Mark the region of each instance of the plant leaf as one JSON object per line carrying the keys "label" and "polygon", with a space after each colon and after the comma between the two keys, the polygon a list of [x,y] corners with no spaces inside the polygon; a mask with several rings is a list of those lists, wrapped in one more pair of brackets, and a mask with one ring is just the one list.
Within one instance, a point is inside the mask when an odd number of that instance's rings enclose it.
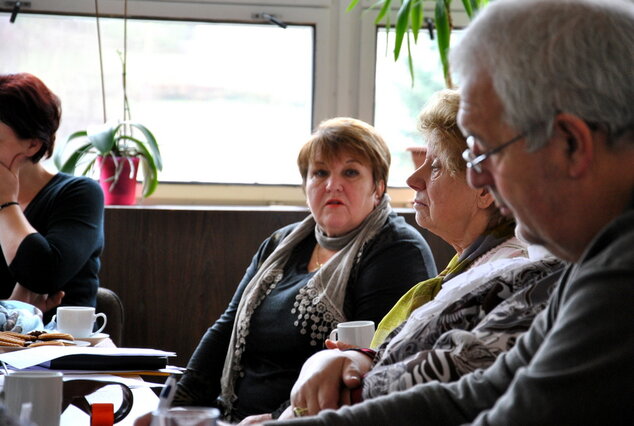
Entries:
{"label": "plant leaf", "polygon": [[70,174],[74,174],[75,170],[80,159],[84,157],[94,146],[89,142],[88,142],[73,152],[63,165],[57,167],[61,172]]}
{"label": "plant leaf", "polygon": [[448,56],[449,51],[451,30],[448,12],[450,0],[437,0],[435,10],[435,20],[437,40],[439,51],[439,53],[442,64],[446,87],[451,88],[452,86],[451,78],[450,74]]}
{"label": "plant leaf", "polygon": [[58,170],[61,170],[63,158],[63,154],[67,145],[73,140],[80,137],[87,137],[87,132],[83,130],[75,132],[69,136],[63,146],[59,147],[55,152],[53,157],[54,163]]}
{"label": "plant leaf", "polygon": [[477,11],[477,0],[462,0],[464,8],[469,18],[472,18],[474,9],[474,7]]}
{"label": "plant leaf", "polygon": [[[415,0],[411,7],[410,15],[410,19],[411,23],[410,23],[414,38],[415,43],[417,42],[420,29],[422,25],[423,19],[423,0]],[[409,45],[408,48],[409,51]],[[411,59],[411,53],[410,56]]]}
{"label": "plant leaf", "polygon": [[91,160],[87,165],[82,172],[82,175],[86,175],[92,170],[97,159],[97,156],[96,156],[91,159]]}
{"label": "plant leaf", "polygon": [[115,139],[116,133],[120,125],[114,125],[107,123],[105,124],[88,127],[87,134],[89,140],[95,148],[99,151],[101,155],[105,155],[112,150],[115,145]]}
{"label": "plant leaf", "polygon": [[[388,17],[386,20],[387,24],[387,28],[389,29],[389,13],[391,6],[391,0],[384,0],[382,3],[382,6],[375,20],[375,24],[379,24],[387,14]],[[377,2],[377,5],[381,3],[382,2]]]}
{"label": "plant leaf", "polygon": [[408,58],[408,64],[411,80],[411,87],[414,87],[415,79],[414,70],[413,59],[411,53],[411,48],[409,36],[407,40]]}
{"label": "plant leaf", "polygon": [[143,193],[144,198],[152,194],[158,185],[158,170],[153,158],[143,142],[135,138],[128,136],[121,136],[121,138],[130,141],[135,145],[139,152],[139,157],[143,165],[144,174]]}
{"label": "plant leaf", "polygon": [[409,38],[408,32],[409,22],[409,15],[411,4],[411,0],[405,0],[402,5],[398,12],[397,17],[397,21],[395,27],[395,35],[396,33],[394,52],[394,60],[398,59],[402,45],[403,39],[406,34]]}
{"label": "plant leaf", "polygon": [[359,1],[360,0],[351,0],[347,8],[346,7],[346,12],[350,12],[356,6]]}
{"label": "plant leaf", "polygon": [[152,194],[156,189],[158,182],[157,175],[154,174],[153,171],[143,157],[140,162],[143,172],[144,178],[142,191],[142,195],[145,199]]}
{"label": "plant leaf", "polygon": [[[159,148],[158,144],[154,136],[149,129],[145,126],[139,123],[134,122],[126,121],[125,124],[135,128],[142,132],[151,151],[152,155],[146,150],[147,155],[151,157],[155,166],[157,170],[162,170],[162,159]],[[141,141],[135,140],[139,142]]]}

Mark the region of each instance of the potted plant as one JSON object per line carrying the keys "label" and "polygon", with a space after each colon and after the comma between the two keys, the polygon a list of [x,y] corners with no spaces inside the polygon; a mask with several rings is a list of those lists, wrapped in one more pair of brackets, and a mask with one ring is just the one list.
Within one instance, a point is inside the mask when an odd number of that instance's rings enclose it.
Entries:
{"label": "potted plant", "polygon": [[[398,59],[402,46],[403,40],[407,39],[409,69],[412,81],[414,81],[414,71],[412,59],[410,52],[410,30],[416,44],[419,32],[424,22],[423,6],[424,0],[402,0],[394,27],[395,35],[394,60]],[[434,22],[436,30],[436,36],[446,87],[451,89],[453,85],[451,78],[448,59],[451,33],[453,26],[451,16],[451,6],[452,0],[435,0],[435,11]],[[390,0],[380,0],[373,4],[372,8],[381,8],[375,20],[375,25],[385,21],[385,25],[389,30],[391,26],[390,15],[392,4],[397,2]],[[461,0],[465,10],[470,19],[481,8],[488,4],[489,0]],[[347,10],[352,10],[358,4],[360,0],[350,0]]]}
{"label": "potted plant", "polygon": [[[414,83],[414,67],[411,52],[411,35],[415,44],[418,40],[418,35],[425,22],[428,26],[429,31],[432,36],[434,25],[436,37],[446,88],[453,88],[448,58],[449,56],[450,39],[453,26],[451,12],[451,6],[452,0],[435,0],[434,20],[425,17],[423,12],[424,0],[401,0],[394,29],[395,33],[394,60],[398,60],[404,40],[407,40],[408,63],[412,87]],[[388,31],[391,27],[391,8],[397,4],[396,0],[377,0],[370,8],[379,8],[375,21],[376,26],[383,22]],[[473,18],[475,13],[488,4],[489,0],[462,0],[464,8],[469,18]],[[426,148],[419,146],[406,148],[411,154],[413,162],[417,169],[424,161],[426,153]],[[352,11],[358,4],[360,0],[350,0],[346,11]]]}
{"label": "potted plant", "polygon": [[[73,174],[80,165],[84,166],[83,172],[84,176],[98,166],[100,170],[100,183],[104,192],[105,205],[122,204],[127,205],[134,204],[136,200],[137,173],[140,165],[143,175],[143,184],[142,197],[148,197],[154,192],[158,184],[158,171],[162,170],[162,161],[160,151],[154,135],[144,125],[130,120],[130,111],[128,102],[126,78],[127,74],[127,7],[128,1],[124,0],[124,19],[123,52],[118,52],[122,66],[123,102],[123,121],[109,122],[106,117],[104,79],[101,40],[98,36],[98,43],[103,104],[104,124],[75,132],[69,136],[64,147],[55,151],[54,162],[60,171]],[[95,0],[97,31],[100,34],[98,0]],[[63,155],[70,145],[75,147],[64,162]],[[134,131],[140,132],[144,139],[135,138]],[[83,144],[71,143],[77,139],[84,140]]]}
{"label": "potted plant", "polygon": [[[134,204],[136,197],[136,183],[137,171],[141,166],[143,174],[143,185],[142,196],[147,197],[154,192],[158,184],[158,173],[162,168],[162,161],[159,147],[153,134],[142,124],[129,121],[124,121],[113,123],[107,123],[76,132],[69,136],[63,149],[57,150],[54,157],[55,163],[59,170],[66,173],[74,173],[80,165],[85,165],[82,173],[86,176],[96,166],[100,166],[100,181],[105,197],[106,204]],[[85,139],[83,143],[74,149],[64,162],[62,157],[70,142],[76,139]],[[143,140],[133,136],[133,129],[137,130],[144,136]]]}

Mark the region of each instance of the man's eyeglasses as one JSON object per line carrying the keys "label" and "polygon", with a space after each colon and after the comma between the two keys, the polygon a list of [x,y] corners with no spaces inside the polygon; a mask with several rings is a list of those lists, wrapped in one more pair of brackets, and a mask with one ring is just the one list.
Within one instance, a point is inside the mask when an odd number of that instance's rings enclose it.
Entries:
{"label": "man's eyeglasses", "polygon": [[500,152],[512,144],[520,140],[526,136],[525,132],[516,136],[510,140],[486,152],[476,156],[473,150],[477,139],[473,136],[468,136],[466,140],[468,147],[462,154],[462,156],[465,161],[468,168],[472,168],[476,173],[482,173],[482,168],[481,163],[483,162],[491,156]]}

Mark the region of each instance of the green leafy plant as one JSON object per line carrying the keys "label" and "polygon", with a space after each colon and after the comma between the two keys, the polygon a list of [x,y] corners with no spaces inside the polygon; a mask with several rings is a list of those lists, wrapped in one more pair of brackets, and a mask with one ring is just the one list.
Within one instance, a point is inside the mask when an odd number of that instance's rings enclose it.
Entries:
{"label": "green leafy plant", "polygon": [[[74,174],[78,166],[84,166],[82,174],[86,175],[93,171],[98,157],[112,157],[115,167],[114,175],[109,178],[111,190],[117,183],[126,161],[130,164],[130,173],[133,177],[135,173],[134,164],[130,158],[138,157],[143,176],[143,189],[142,194],[144,198],[150,196],[156,189],[158,185],[158,173],[162,168],[162,159],[157,142],[153,134],[142,124],[131,121],[127,92],[127,12],[128,0],[124,0],[124,16],[123,52],[117,50],[122,66],[123,106],[123,121],[115,122],[108,122],[106,116],[104,79],[100,30],[99,0],[95,0],[95,10],[103,105],[104,124],[77,131],[69,136],[63,148],[56,151],[54,157],[54,163],[59,170],[66,173]],[[65,161],[63,159],[64,153],[71,146],[75,146],[73,150]],[[141,133],[143,140],[134,136],[135,130]],[[70,143],[77,139],[83,140],[83,144]]]}
{"label": "green leafy plant", "polygon": [[[153,193],[158,185],[158,171],[162,170],[162,161],[160,151],[154,135],[142,124],[129,121],[123,121],[114,123],[106,123],[102,125],[90,127],[86,130],[80,130],[69,136],[63,149],[55,151],[54,162],[60,171],[73,174],[80,165],[85,165],[82,174],[86,175],[93,170],[98,156],[106,157],[111,155],[116,165],[115,174],[112,178],[112,185],[116,185],[123,166],[123,161],[137,156],[144,176],[142,196],[147,197]],[[64,162],[62,157],[70,142],[77,139],[83,139],[84,143],[75,148]],[[143,136],[143,140],[133,136],[132,128],[138,130]]]}
{"label": "green leafy plant", "polygon": [[[412,83],[414,80],[414,70],[411,52],[411,36],[413,39],[413,43],[416,44],[420,30],[423,25],[424,19],[423,0],[399,0],[401,4],[398,10],[394,27],[395,37],[394,60],[398,60],[403,44],[403,40],[407,40],[408,62]],[[453,87],[450,72],[448,59],[451,33],[453,26],[450,9],[452,0],[435,0],[434,22],[436,30],[436,36],[446,87]],[[397,5],[398,0],[379,0],[370,7],[380,9],[375,20],[376,25],[383,23],[388,30],[392,27],[390,19],[392,7]],[[465,10],[470,19],[481,8],[488,4],[489,0],[461,0]],[[357,6],[360,0],[351,0],[346,10],[350,11]]]}

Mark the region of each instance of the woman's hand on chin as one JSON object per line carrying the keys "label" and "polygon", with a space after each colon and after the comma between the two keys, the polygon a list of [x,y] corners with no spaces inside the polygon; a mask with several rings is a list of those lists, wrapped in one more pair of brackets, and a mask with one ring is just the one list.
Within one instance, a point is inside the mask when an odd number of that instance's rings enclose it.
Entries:
{"label": "woman's hand on chin", "polygon": [[19,192],[19,170],[22,164],[23,164],[28,160],[27,156],[22,153],[16,153],[8,165],[0,160],[0,199],[2,203],[9,201],[17,201]]}

